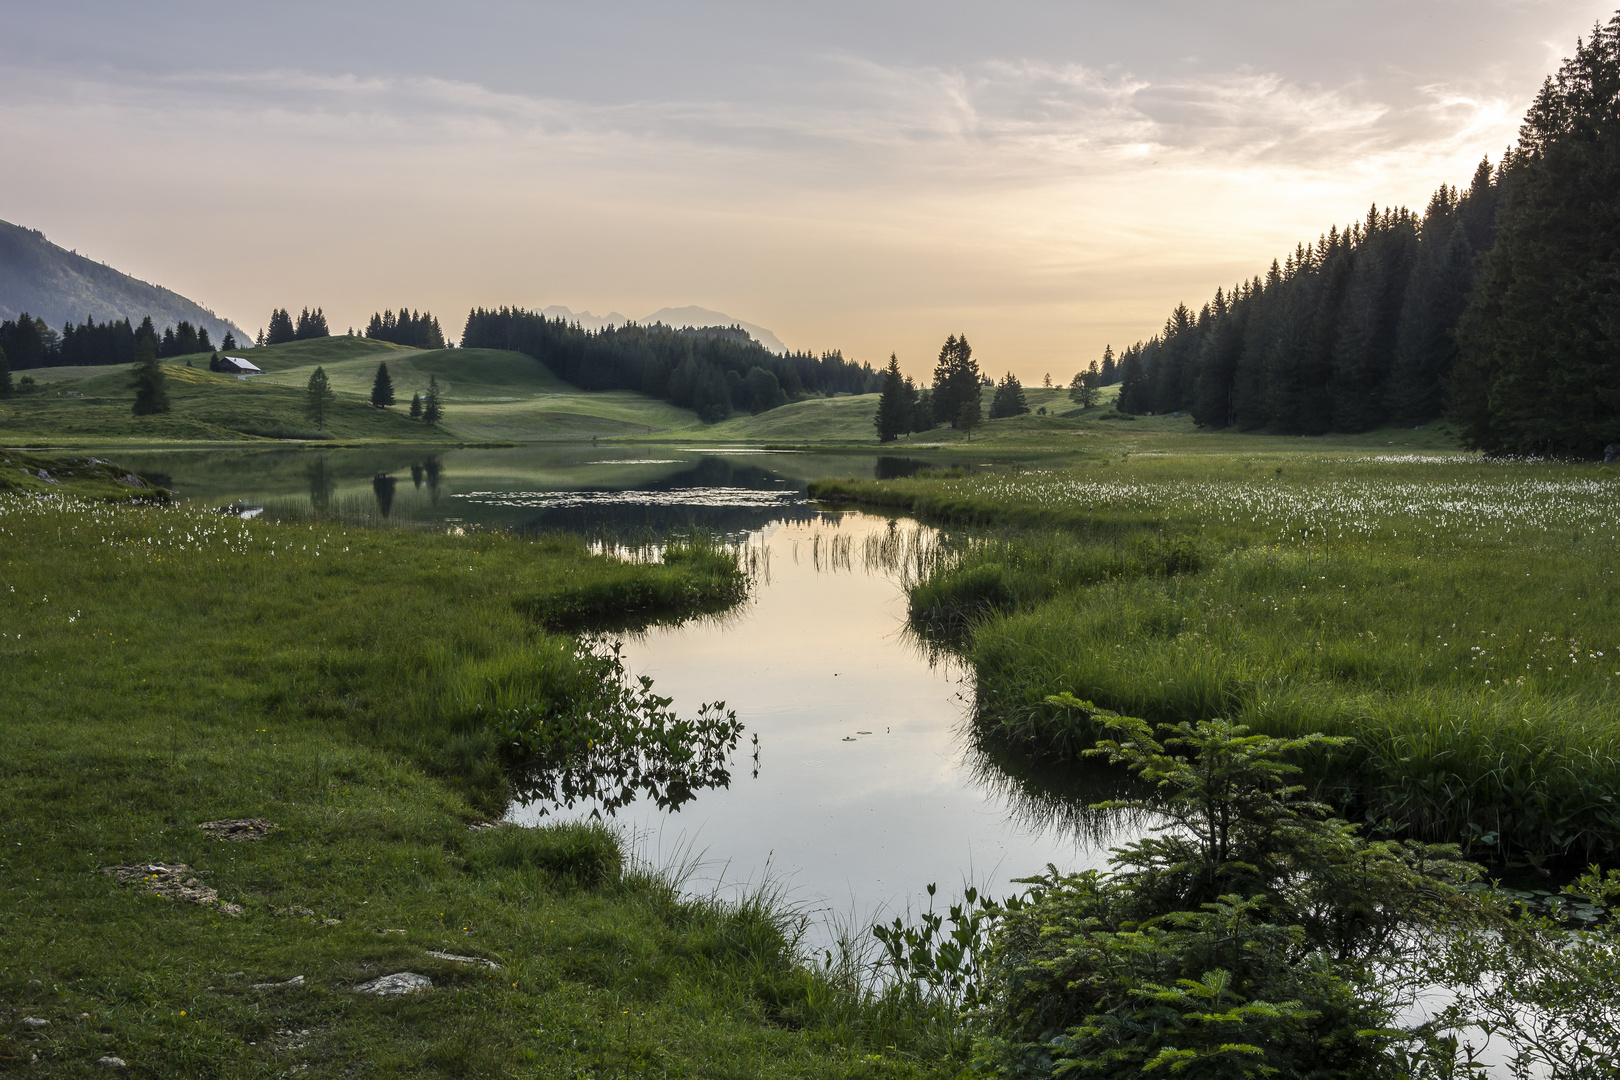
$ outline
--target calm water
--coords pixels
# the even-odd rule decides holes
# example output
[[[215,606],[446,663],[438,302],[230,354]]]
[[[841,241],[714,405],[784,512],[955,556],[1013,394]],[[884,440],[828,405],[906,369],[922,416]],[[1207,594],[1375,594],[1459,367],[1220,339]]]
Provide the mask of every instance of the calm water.
[[[995,762],[974,748],[967,723],[972,690],[967,671],[949,653],[930,652],[907,629],[904,554],[937,539],[915,523],[859,513],[826,512],[805,500],[805,482],[820,476],[893,476],[915,471],[926,459],[625,447],[577,446],[442,452],[388,450],[140,453],[120,457],[194,501],[267,507],[266,515],[318,506],[376,520],[426,524],[463,523],[627,537],[701,525],[751,547],[758,571],[749,601],[724,616],[624,637],[624,656],[633,673],[649,675],[683,715],[722,698],[747,727],[726,787],[704,790],[673,812],[642,799],[617,810],[612,819],[632,830],[645,856],[659,862],[699,859],[694,891],[780,882],[798,901],[841,918],[867,918],[914,903],[930,882],[955,895],[967,880],[998,895],[1051,862],[1062,869],[1101,865],[1105,857],[1097,823],[1075,808],[1110,794],[1107,777],[1033,775],[1026,765]],[[600,806],[536,804],[513,806],[511,819],[523,822],[590,817]]]

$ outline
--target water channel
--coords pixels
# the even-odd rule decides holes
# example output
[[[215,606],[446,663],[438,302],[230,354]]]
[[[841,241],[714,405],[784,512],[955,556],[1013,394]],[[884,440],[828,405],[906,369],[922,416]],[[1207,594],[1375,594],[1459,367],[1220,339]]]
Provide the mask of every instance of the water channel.
[[[907,520],[820,508],[805,499],[805,482],[819,476],[901,475],[928,464],[923,458],[766,453],[690,448],[545,447],[502,450],[414,451],[129,452],[119,459],[173,487],[188,501],[265,509],[266,516],[318,506],[363,519],[430,526],[576,531],[607,543],[702,527],[748,547],[756,574],[748,601],[720,616],[620,636],[628,669],[649,676],[685,717],[722,698],[747,728],[725,786],[708,788],[672,811],[643,796],[606,814],[597,802],[514,804],[508,816],[523,824],[601,815],[627,829],[641,856],[657,864],[695,863],[687,888],[724,894],[772,882],[813,915],[812,941],[834,924],[857,924],[916,905],[928,883],[953,896],[968,882],[999,896],[1015,890],[1014,880],[1054,864],[1063,870],[1102,865],[1117,836],[1076,808],[1112,793],[1077,775],[1035,776],[1027,766],[996,761],[975,747],[968,722],[972,690],[970,675],[948,651],[927,648],[907,627],[905,553],[937,540],[932,531]]]

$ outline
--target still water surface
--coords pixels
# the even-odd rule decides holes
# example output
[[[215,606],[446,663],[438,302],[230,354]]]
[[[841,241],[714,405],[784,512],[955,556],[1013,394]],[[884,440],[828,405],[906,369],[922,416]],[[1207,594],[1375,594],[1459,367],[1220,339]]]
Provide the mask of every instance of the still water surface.
[[[805,497],[805,481],[821,476],[902,475],[928,463],[923,459],[629,447],[549,447],[502,450],[374,450],[129,454],[123,458],[198,502],[268,507],[266,516],[318,507],[372,520],[433,526],[462,523],[536,531],[566,529],[594,537],[626,537],[700,526],[753,548],[758,573],[749,600],[726,615],[623,637],[626,662],[689,717],[705,702],[723,699],[748,729],[732,761],[730,786],[705,790],[673,812],[642,798],[612,814],[652,861],[701,860],[689,888],[727,890],[774,880],[808,908],[859,921],[914,903],[930,882],[951,896],[967,881],[1000,895],[1013,890],[1012,880],[1054,865],[1067,870],[1102,865],[1114,836],[1074,808],[1112,793],[1073,775],[1037,776],[1025,765],[991,760],[970,739],[971,679],[959,660],[919,643],[907,626],[904,567],[870,554],[908,531],[911,544],[933,540],[932,532],[908,521],[815,507]],[[600,805],[533,803],[510,809],[514,821],[569,820],[601,812]]]

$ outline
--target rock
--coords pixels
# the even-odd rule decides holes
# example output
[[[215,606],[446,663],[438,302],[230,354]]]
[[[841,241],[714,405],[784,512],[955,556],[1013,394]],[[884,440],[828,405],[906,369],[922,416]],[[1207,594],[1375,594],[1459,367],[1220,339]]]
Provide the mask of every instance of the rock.
[[[1609,464],[1620,462],[1620,443],[1610,443],[1604,447],[1604,463]]]
[[[243,915],[245,909],[240,905],[229,902],[220,902],[219,907],[220,911],[229,916],[234,917],[239,917]]]
[[[359,992],[370,993],[382,996],[397,996],[419,992],[430,988],[434,985],[426,976],[409,972],[400,972],[363,983],[354,988]]]
[[[461,955],[435,950],[428,950],[426,955],[449,961],[482,965],[494,970],[501,970],[501,965],[488,959]]]
[[[148,891],[167,898],[207,905],[218,904],[218,891],[204,885],[197,878],[188,876],[193,870],[186,864],[147,863],[104,867],[101,871],[125,883],[140,885]]]
[[[21,1026],[36,1030],[44,1028],[50,1025],[50,1021],[42,1018],[32,1017],[24,1017],[18,1022]]]
[[[107,1068],[118,1069],[124,1069],[128,1067],[125,1061],[117,1057],[111,1056],[104,1056],[96,1060],[96,1064]]]
[[[316,918],[316,913],[308,907],[300,905],[290,905],[282,908],[272,908],[273,915],[280,917],[287,917]]]
[[[328,926],[336,926],[341,924],[341,920],[336,918],[324,918],[321,920],[323,925]]]
[[[394,928],[386,928],[376,931],[380,934],[385,935],[404,935],[407,930]]]
[[[279,831],[279,825],[264,819],[225,819],[201,823],[198,827],[211,837],[218,840],[239,842],[260,840],[273,833]]]
[[[29,979],[27,985],[33,988],[38,988],[43,986],[41,980],[35,979]]]
[[[260,990],[287,989],[301,987],[305,984],[305,977],[300,975],[283,982],[275,982],[255,984],[251,984],[249,989]]]

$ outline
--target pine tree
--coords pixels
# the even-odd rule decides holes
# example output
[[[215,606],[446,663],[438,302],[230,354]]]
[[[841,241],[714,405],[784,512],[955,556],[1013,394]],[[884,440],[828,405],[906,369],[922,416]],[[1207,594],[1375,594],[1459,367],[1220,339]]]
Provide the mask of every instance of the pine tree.
[[[874,421],[880,443],[889,443],[909,430],[909,419],[905,394],[905,384],[898,367],[897,356],[891,352],[890,362],[884,372],[884,383]]]
[[[324,423],[336,400],[328,377],[321,366],[317,367],[307,383],[304,412],[306,416],[316,422],[318,430],[324,430]]]
[[[267,330],[264,335],[264,343],[271,345],[281,344],[297,340],[297,332],[289,312],[285,308],[273,310]]]
[[[949,416],[953,426],[960,427],[958,421],[963,415],[963,407],[971,402],[974,423],[979,419],[980,375],[978,366],[972,357],[972,350],[966,338],[951,335],[941,349],[934,373],[933,402],[936,416]]]
[[[0,347],[0,399],[8,398],[13,395],[14,387],[11,373],[4,350]]]
[[[1028,414],[1030,410],[1020,382],[1014,374],[1007,372],[998,386],[992,400],[990,412],[990,419],[1008,418]]]
[[[412,401],[410,406],[409,415],[411,419],[416,420],[421,419],[423,412],[423,405],[420,393],[413,393]]]
[[[395,395],[392,381],[385,362],[379,362],[371,394],[371,403],[374,408],[383,409],[396,403]]]
[[[237,349],[238,346],[231,331],[227,330],[220,347],[224,351],[231,351]]]
[[[1527,454],[1594,456],[1620,437],[1620,319],[1616,318],[1616,251],[1620,251],[1620,40],[1619,13],[1545,82],[1521,129],[1521,142],[1504,166],[1506,192],[1496,223],[1496,241],[1460,329],[1453,411],[1468,444],[1483,450]]]
[[[133,409],[134,415],[140,416],[161,414],[170,412],[170,404],[166,390],[166,378],[157,357],[155,345],[150,338],[141,338],[137,348],[137,366],[131,384],[136,393]]]
[[[422,402],[422,411],[421,418],[424,423],[430,426],[435,426],[439,421],[442,415],[442,409],[439,396],[439,389],[434,375],[430,375],[430,381],[427,393]]]
[[[1110,345],[1105,345],[1105,351],[1102,358],[1100,368],[1101,381],[1100,385],[1104,386],[1113,385],[1117,377],[1115,356]]]

